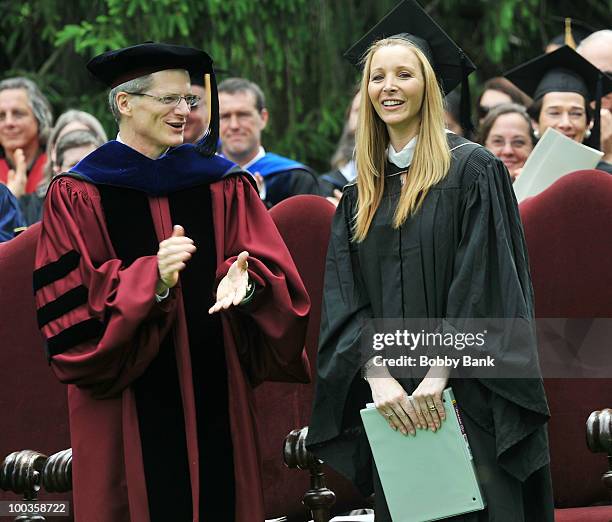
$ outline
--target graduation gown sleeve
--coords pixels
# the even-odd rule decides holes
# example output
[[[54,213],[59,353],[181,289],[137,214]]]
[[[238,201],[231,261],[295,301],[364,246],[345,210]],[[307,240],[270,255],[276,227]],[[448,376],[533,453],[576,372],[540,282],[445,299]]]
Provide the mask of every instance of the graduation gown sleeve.
[[[469,157],[461,221],[461,236],[455,259],[453,278],[449,288],[445,318],[514,318],[528,322],[533,319],[533,294],[523,230],[509,175],[501,162],[480,148]],[[500,465],[513,476],[522,481],[549,461],[545,427],[549,414],[541,378],[525,379],[496,378],[492,379],[460,379],[452,382],[460,404],[482,428],[495,435],[497,458]],[[526,342],[517,343],[513,334],[514,328],[507,327],[502,331],[487,339],[487,348],[497,360],[512,360],[513,368],[538,368],[536,335],[521,339]]]
[[[117,394],[141,374],[156,355],[162,339],[170,327],[176,303],[172,296],[158,305],[154,297],[158,274],[156,255],[139,258],[126,267],[114,256],[113,248],[107,232],[97,190],[93,185],[68,177],[59,177],[52,183],[46,201],[40,238],[37,247],[34,278],[38,323],[47,342],[47,348],[51,366],[61,381],[90,389],[95,396],[102,397]]]
[[[220,258],[216,276],[217,286],[241,251],[249,252],[248,265],[249,279],[256,284],[255,298],[248,304],[230,308],[224,315],[229,320],[241,361],[253,386],[265,380],[292,382],[310,382],[310,373],[304,346],[310,303],[308,295],[286,246],[258,194],[250,182],[240,175],[231,175],[213,186],[213,201],[215,219],[223,224],[223,229],[216,239]]]

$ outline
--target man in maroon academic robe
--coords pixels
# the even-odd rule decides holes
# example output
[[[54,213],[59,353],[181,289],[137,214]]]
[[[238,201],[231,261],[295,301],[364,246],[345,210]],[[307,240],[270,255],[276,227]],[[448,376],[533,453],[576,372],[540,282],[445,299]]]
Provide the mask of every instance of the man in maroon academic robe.
[[[219,521],[258,522],[264,519],[263,497],[255,432],[252,387],[263,379],[305,382],[310,377],[302,348],[310,302],[292,261],[249,176],[227,160],[214,155],[218,134],[218,110],[212,62],[205,53],[184,47],[149,43],[103,54],[89,62],[88,69],[112,88],[108,101],[119,124],[119,136],[94,152],[50,185],[36,257],[34,280],[39,325],[46,339],[51,367],[61,381],[69,384],[68,392],[73,460],[74,513],[78,522]],[[187,113],[198,100],[190,93],[189,74],[211,74],[211,126],[206,138],[196,145],[181,145]]]

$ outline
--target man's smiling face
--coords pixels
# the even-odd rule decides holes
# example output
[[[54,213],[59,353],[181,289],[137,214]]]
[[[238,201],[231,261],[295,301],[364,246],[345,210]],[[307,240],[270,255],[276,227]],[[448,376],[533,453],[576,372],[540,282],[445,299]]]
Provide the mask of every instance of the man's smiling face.
[[[127,124],[140,143],[144,150],[155,150],[161,153],[169,147],[183,144],[185,126],[190,109],[185,100],[181,99],[177,106],[173,104],[168,105],[148,96],[131,96],[130,102],[134,108]],[[183,70],[166,70],[153,73],[153,82],[151,86],[144,94],[160,98],[169,95],[179,95],[183,96],[191,94],[190,78],[187,72]]]

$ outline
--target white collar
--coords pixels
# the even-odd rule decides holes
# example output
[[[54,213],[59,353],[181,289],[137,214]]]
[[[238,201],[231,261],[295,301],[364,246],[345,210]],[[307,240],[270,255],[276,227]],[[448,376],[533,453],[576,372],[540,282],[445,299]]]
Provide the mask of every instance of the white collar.
[[[411,164],[416,146],[417,140],[417,136],[416,136],[410,140],[401,151],[397,152],[390,143],[387,150],[387,155],[390,162],[391,162],[400,168],[407,168]]]
[[[266,155],[265,149],[261,146],[260,146],[258,152],[254,158],[241,167],[244,170],[248,170],[248,168],[256,162],[258,161]]]

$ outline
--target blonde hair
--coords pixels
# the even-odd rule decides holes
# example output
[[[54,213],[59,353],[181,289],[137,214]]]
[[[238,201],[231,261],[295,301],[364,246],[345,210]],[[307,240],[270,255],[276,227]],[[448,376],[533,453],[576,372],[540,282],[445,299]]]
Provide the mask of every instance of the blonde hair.
[[[431,187],[441,181],[448,173],[451,156],[445,133],[443,97],[432,67],[422,51],[412,43],[402,38],[392,37],[377,41],[370,47],[365,56],[361,90],[362,94],[356,138],[357,185],[358,189],[357,208],[354,225],[354,240],[358,242],[363,241],[367,235],[373,219],[382,199],[385,178],[384,173],[387,158],[386,153],[389,142],[389,135],[385,124],[375,111],[368,95],[368,87],[371,64],[374,53],[383,47],[395,45],[402,45],[411,49],[419,60],[424,81],[424,92],[420,115],[421,121],[415,151],[409,173],[406,177],[394,216],[393,227],[398,228],[413,214],[420,208]]]

